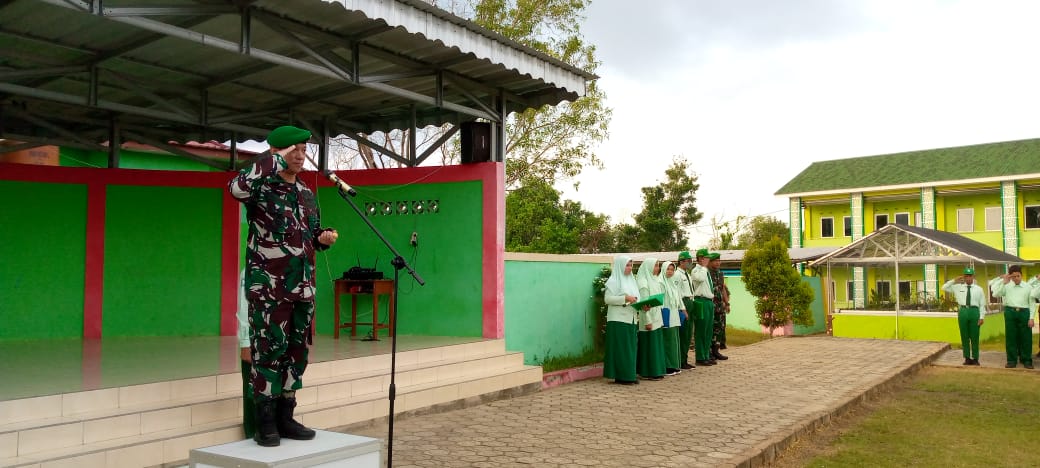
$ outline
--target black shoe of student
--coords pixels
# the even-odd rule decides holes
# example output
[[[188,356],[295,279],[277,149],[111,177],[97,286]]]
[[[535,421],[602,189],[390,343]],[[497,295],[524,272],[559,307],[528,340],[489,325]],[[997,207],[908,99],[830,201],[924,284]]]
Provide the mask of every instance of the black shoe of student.
[[[719,349],[724,350],[728,349],[726,348],[728,347],[724,344],[720,344]]]
[[[1024,364],[1023,367],[1027,369],[1034,369],[1034,368],[1033,364]]]
[[[1015,363],[1007,363],[1005,366],[1005,368],[1015,368],[1017,364]]]
[[[717,365],[718,363],[716,359],[714,358],[710,358],[708,361],[709,365]]]
[[[682,370],[688,370],[695,369],[695,366],[691,365],[687,363],[688,364],[683,364],[681,367]]]
[[[962,365],[966,366],[971,365],[973,364],[973,360],[969,358],[966,358],[962,364]]]
[[[712,357],[716,360],[721,360],[719,361],[728,360],[728,356],[723,355],[717,351],[716,351]]]
[[[639,384],[639,380],[635,381],[617,380],[616,378],[615,383],[622,385],[635,385]]]
[[[663,380],[664,377],[662,376],[655,376],[651,377],[648,377],[647,380],[654,381],[658,381]]]
[[[978,359],[972,359],[972,361],[971,365],[976,366],[980,366],[980,363]]]

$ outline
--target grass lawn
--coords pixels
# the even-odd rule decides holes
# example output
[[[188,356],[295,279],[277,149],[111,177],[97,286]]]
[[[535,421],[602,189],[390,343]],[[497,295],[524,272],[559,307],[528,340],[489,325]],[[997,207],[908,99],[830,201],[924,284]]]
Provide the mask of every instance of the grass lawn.
[[[726,341],[727,347],[738,347],[765,340],[771,338],[767,335],[759,332],[732,328],[733,327],[727,327],[726,332]]]
[[[780,466],[839,467],[885,467],[924,466],[928,467],[1025,466],[1040,466],[1040,456],[1037,451],[1037,422],[1040,417],[1040,407],[1036,401],[1040,384],[1040,374],[1033,372],[933,367],[927,369],[863,411],[862,415],[850,415],[851,421],[839,421],[817,440],[798,444],[782,457]]]

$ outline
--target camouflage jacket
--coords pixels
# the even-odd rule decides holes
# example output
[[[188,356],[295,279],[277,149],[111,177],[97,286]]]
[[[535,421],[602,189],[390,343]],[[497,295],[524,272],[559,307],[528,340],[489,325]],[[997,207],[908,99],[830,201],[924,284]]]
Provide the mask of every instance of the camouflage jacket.
[[[314,194],[298,176],[295,183],[286,182],[278,173],[287,167],[281,156],[259,158],[252,166],[243,170],[229,182],[229,190],[232,196],[245,205],[248,227],[245,286],[250,300],[301,301],[313,301],[315,282],[315,251],[329,248],[316,240],[323,230],[320,226],[320,216]]]
[[[728,302],[728,289],[725,283],[725,277],[721,269],[709,269],[709,275],[712,281],[714,298],[713,300],[717,314],[724,311],[724,308]]]

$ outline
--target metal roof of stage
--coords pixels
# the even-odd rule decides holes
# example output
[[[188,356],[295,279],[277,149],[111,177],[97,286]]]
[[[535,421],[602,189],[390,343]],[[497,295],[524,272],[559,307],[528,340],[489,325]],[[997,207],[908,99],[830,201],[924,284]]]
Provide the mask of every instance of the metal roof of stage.
[[[956,233],[898,224],[890,224],[852,243],[823,256],[812,262],[811,266],[828,264],[837,265],[866,266],[886,266],[896,264],[933,264],[946,265],[991,264],[1028,265],[1032,263]]]
[[[418,0],[104,0],[11,0],[0,3],[0,138],[99,149],[117,130],[126,139],[151,144],[169,141],[262,140],[272,127],[297,121],[328,136],[420,127],[483,119],[500,123],[508,113],[583,97],[586,81],[597,77]]]

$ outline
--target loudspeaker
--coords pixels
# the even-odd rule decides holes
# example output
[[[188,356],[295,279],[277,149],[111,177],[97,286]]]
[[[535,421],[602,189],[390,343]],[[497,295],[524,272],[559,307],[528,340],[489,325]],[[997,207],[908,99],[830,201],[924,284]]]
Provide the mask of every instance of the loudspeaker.
[[[491,160],[491,124],[487,122],[464,122],[460,124],[461,140],[461,162],[464,164],[487,162]]]

